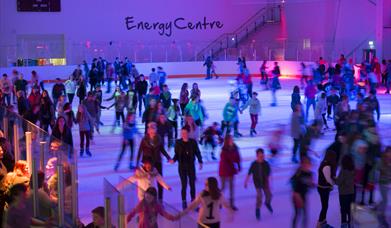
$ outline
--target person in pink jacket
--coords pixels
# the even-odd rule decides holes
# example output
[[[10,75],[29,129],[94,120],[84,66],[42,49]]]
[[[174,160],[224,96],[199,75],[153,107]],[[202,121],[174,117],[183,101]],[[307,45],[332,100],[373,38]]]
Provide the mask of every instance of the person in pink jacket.
[[[222,183],[221,190],[224,191],[226,182],[230,183],[229,184],[230,196],[230,204],[233,210],[237,210],[237,208],[234,204],[234,177],[241,169],[240,161],[241,161],[239,150],[237,146],[233,141],[232,135],[226,135],[220,156],[219,170],[219,174]]]
[[[139,214],[139,218],[138,227],[141,228],[158,228],[158,213],[162,216],[171,221],[179,220],[179,215],[173,215],[165,211],[163,207],[157,200],[157,190],[153,187],[149,187],[146,191],[143,200],[139,202],[137,206],[127,215],[127,222],[129,223],[136,214]]]

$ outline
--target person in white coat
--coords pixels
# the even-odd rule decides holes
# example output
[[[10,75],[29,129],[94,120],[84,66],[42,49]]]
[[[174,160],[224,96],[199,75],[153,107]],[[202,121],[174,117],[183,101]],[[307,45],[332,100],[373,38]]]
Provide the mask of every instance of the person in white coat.
[[[261,111],[261,104],[258,98],[257,97],[258,93],[254,92],[253,91],[251,99],[248,100],[240,110],[241,113],[244,112],[242,111],[248,107],[249,107],[249,111],[251,120],[250,135],[252,136],[257,134],[256,130],[255,129],[258,122],[258,115],[260,115]]]
[[[77,85],[76,81],[75,81],[73,76],[71,75],[69,79],[64,83],[67,97],[70,104],[72,104],[74,96],[75,96],[76,90],[76,85]]]
[[[143,163],[143,165],[136,169],[134,175],[128,178],[127,181],[124,181],[119,184],[118,184],[117,188],[120,189],[124,188],[126,184],[130,182],[133,183],[137,183],[138,191],[138,198],[141,202],[144,198],[144,193],[149,187],[153,187],[157,188],[157,182],[167,190],[171,190],[171,187],[164,181],[162,176],[159,173],[156,168],[153,167],[150,159],[145,159]]]

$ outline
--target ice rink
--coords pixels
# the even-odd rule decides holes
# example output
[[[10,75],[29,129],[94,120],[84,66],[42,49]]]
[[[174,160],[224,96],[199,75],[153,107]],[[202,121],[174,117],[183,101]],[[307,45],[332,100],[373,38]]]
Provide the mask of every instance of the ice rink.
[[[239,116],[240,122],[239,128],[244,137],[235,139],[235,143],[239,146],[242,159],[242,171],[235,177],[235,202],[239,210],[234,215],[233,221],[229,221],[223,208],[222,228],[251,227],[290,227],[293,210],[291,199],[291,190],[289,179],[295,170],[297,165],[291,163],[291,149],[294,144],[289,131],[291,111],[290,104],[293,85],[299,85],[299,79],[281,79],[282,89],[277,92],[278,107],[271,107],[271,91],[263,90],[258,79],[253,79],[253,90],[258,92],[258,97],[261,102],[262,108],[257,129],[258,134],[255,138],[249,136],[250,120],[248,109]],[[90,149],[93,155],[91,158],[85,157],[79,159],[79,214],[82,222],[91,222],[90,211],[97,206],[104,205],[103,190],[103,181],[104,177],[116,184],[119,176],[127,177],[133,174],[128,170],[128,162],[129,150],[123,159],[118,172],[114,172],[114,166],[121,147],[122,129],[118,127],[111,134],[111,130],[114,120],[114,109],[102,111],[101,121],[105,124],[101,128],[100,134],[95,133],[94,141]],[[255,150],[259,147],[267,148],[270,137],[270,132],[282,125],[286,126],[282,145],[283,149],[272,165],[271,183],[273,196],[272,203],[275,212],[271,215],[263,206],[261,210],[261,221],[255,220],[255,190],[251,183],[248,189],[244,189],[244,180],[250,164],[255,158]],[[180,88],[183,82],[189,83],[189,88],[193,82],[197,82],[201,91],[201,98],[207,110],[208,118],[204,126],[208,126],[215,121],[220,122],[222,118],[222,111],[229,97],[229,92],[233,89],[228,81],[235,78],[224,77],[216,80],[192,79],[168,79],[167,83],[174,98],[178,98]],[[163,172],[165,181],[172,187],[172,191],[164,191],[164,201],[180,210],[181,209],[180,184],[176,163],[172,165],[164,162]],[[391,145],[391,96],[384,95],[384,91],[380,90],[378,94],[381,110],[381,115],[378,127],[383,145]],[[210,176],[218,176],[218,161],[212,161],[206,158],[207,154],[203,153],[204,159],[204,166],[202,170],[197,170],[197,177],[196,188],[198,193],[203,189],[205,179]],[[331,192],[327,222],[336,227],[340,227],[340,214],[337,187]],[[315,227],[320,210],[320,200],[317,192],[314,188],[309,194],[309,227]],[[322,156],[326,147],[333,142],[335,131],[330,130],[318,139],[314,140],[312,148]],[[73,128],[74,147],[78,154],[79,142],[78,125]],[[144,126],[138,118],[140,132],[144,132]],[[315,174],[318,167],[319,157],[313,167]],[[76,97],[73,104],[75,111],[78,100]],[[356,107],[355,102],[351,100],[350,104],[352,108]],[[105,101],[103,106],[108,106],[113,103]],[[329,127],[334,128],[333,122],[329,120]],[[195,212],[190,215],[196,219],[197,214]],[[104,99],[112,95],[104,93]],[[314,116],[311,109],[309,120]],[[220,150],[216,149],[218,158]],[[170,156],[175,152],[170,150]],[[376,201],[380,196],[376,194]],[[228,198],[227,188],[225,194]],[[302,103],[305,103],[302,95]],[[105,93],[106,88],[102,87]]]

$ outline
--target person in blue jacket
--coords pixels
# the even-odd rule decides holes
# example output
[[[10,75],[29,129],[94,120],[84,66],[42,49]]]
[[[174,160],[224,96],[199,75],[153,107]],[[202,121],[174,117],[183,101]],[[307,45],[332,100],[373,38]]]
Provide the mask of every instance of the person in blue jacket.
[[[234,128],[234,136],[236,137],[240,137],[243,135],[238,132],[238,126],[239,120],[238,113],[239,109],[238,105],[238,101],[235,97],[231,97],[229,101],[225,106],[223,112],[223,116],[222,127],[221,131],[224,133],[225,128],[227,129],[226,134],[230,134],[230,132],[233,125]]]

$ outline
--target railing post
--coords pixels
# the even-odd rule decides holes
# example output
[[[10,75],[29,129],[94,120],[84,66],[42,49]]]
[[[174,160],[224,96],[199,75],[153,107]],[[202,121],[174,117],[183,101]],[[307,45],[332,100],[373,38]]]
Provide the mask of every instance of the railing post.
[[[20,160],[20,156],[19,143],[19,131],[18,126],[16,122],[14,122],[13,131],[14,147],[14,151],[15,161],[16,161]]]
[[[111,215],[111,204],[110,199],[111,198],[107,197],[105,199],[105,206],[104,211],[105,219],[104,217],[105,221],[105,226],[103,227],[107,228],[111,228],[111,223],[112,225],[111,218],[112,220]]]
[[[40,170],[45,170],[45,157],[44,153],[46,141],[41,141],[40,144]]]
[[[7,139],[9,139],[8,130],[8,119],[9,121],[8,117],[4,117],[3,122],[4,137]],[[8,112],[6,111],[3,113],[5,114]]]
[[[118,220],[119,218],[118,224],[119,228],[126,228],[126,217],[124,201],[124,196],[121,194],[119,194],[118,197],[118,209],[119,215]]]
[[[33,199],[33,215],[34,217],[38,217],[39,216],[38,195],[38,172],[36,159],[33,159],[32,164],[32,170],[31,170],[32,175],[33,189],[32,193]]]
[[[71,164],[72,185],[72,215],[73,223],[76,224],[77,224],[78,216],[78,188],[77,167],[76,163],[72,163],[74,164]]]
[[[31,132],[27,131],[29,132],[25,132],[26,148],[26,159],[30,170],[32,170],[32,145],[31,145],[32,143]]]
[[[58,203],[58,226],[60,227],[64,227],[65,220],[64,217],[64,176],[63,167],[62,163],[58,163],[57,168],[58,181],[57,184]]]

